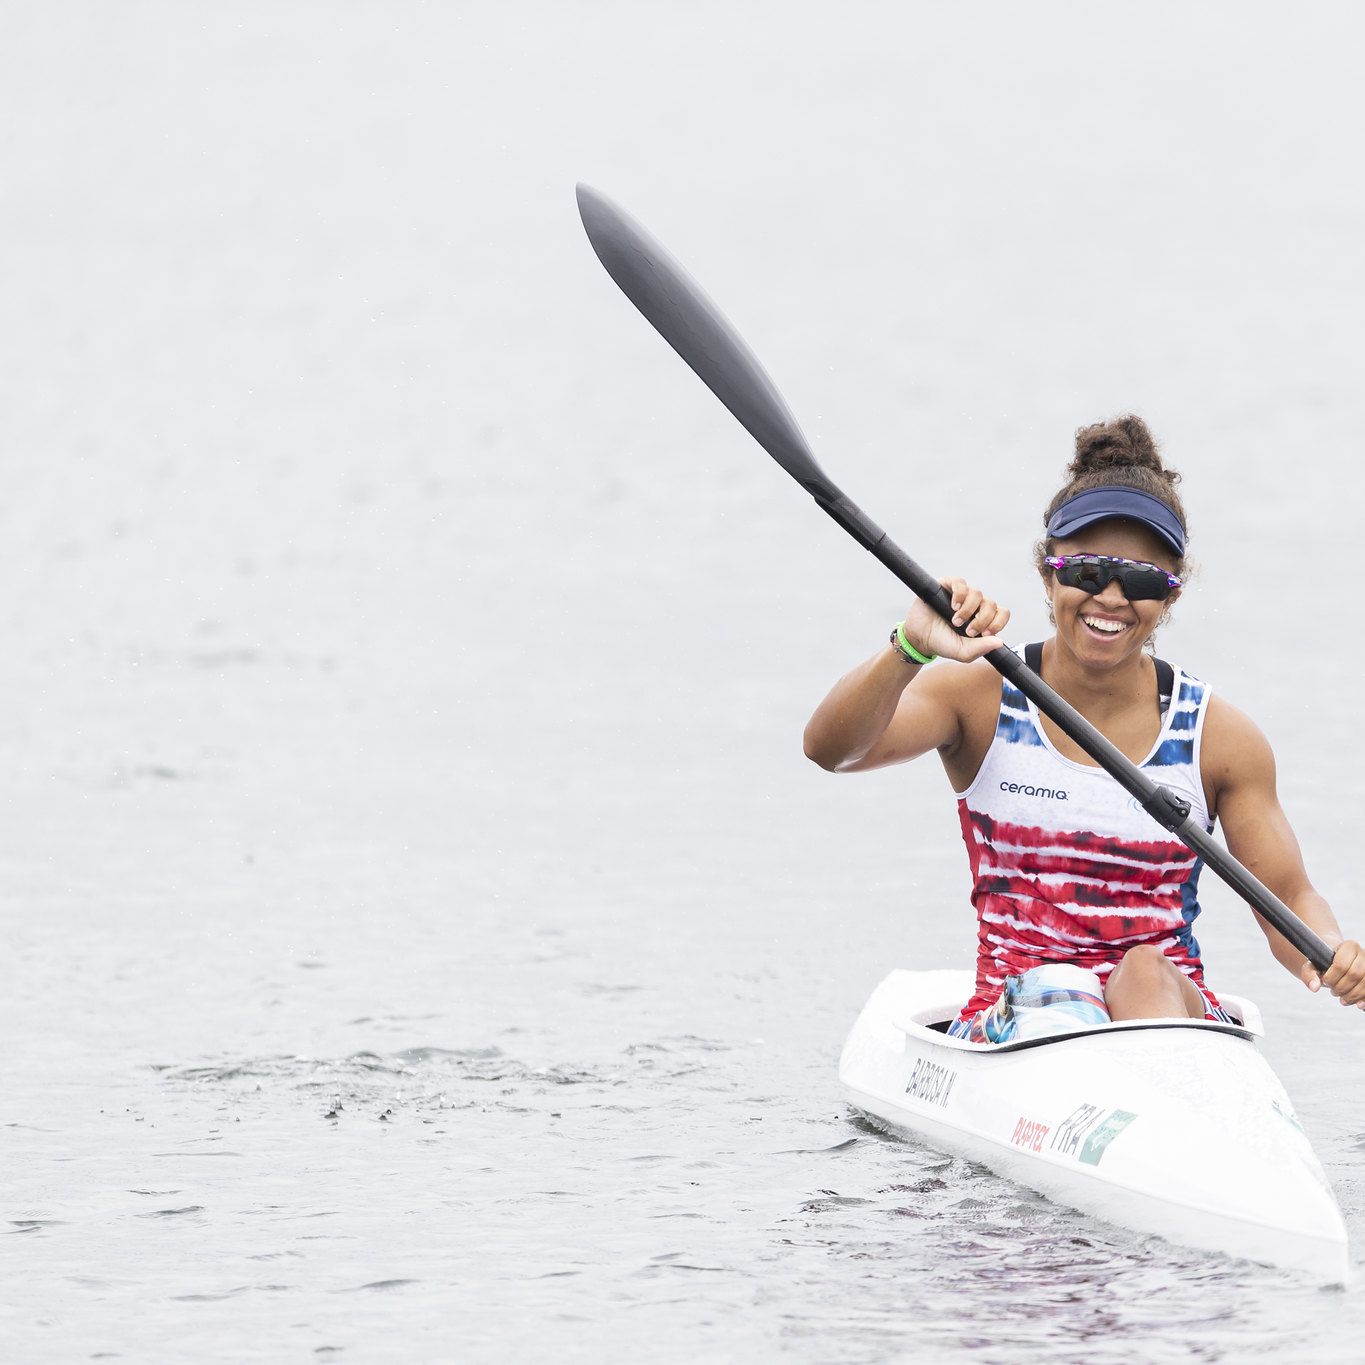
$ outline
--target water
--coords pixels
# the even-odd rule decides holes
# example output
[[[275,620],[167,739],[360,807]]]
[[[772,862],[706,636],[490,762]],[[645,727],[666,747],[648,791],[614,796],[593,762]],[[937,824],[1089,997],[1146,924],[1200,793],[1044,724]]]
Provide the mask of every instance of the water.
[[[580,235],[571,190],[583,178],[626,203],[696,272],[762,354],[834,476],[924,564],[969,573],[1015,604],[1020,638],[1045,628],[1027,551],[1078,424],[1135,407],[1185,472],[1200,572],[1161,648],[1255,715],[1278,750],[1281,792],[1317,883],[1357,933],[1354,696],[1365,655],[1350,615],[1358,467],[1359,20],[1349,7],[994,5],[327,5],[296,2],[211,9],[163,4],[26,6],[12,16],[0,68],[6,126],[3,465],[5,926],[3,1173],[5,1359],[814,1361],[1356,1360],[1365,1317],[1362,1289],[1328,1290],[1095,1225],[959,1161],[876,1134],[847,1112],[834,1076],[840,1041],[872,985],[892,966],[967,964],[966,872],[945,781],[928,767],[833,781],[799,756],[800,727],[825,688],[902,614],[901,591],[782,476],[620,299]],[[1202,934],[1212,976],[1262,1003],[1269,1057],[1295,1097],[1365,1256],[1360,1016],[1309,997],[1272,963],[1245,911],[1211,887]]]

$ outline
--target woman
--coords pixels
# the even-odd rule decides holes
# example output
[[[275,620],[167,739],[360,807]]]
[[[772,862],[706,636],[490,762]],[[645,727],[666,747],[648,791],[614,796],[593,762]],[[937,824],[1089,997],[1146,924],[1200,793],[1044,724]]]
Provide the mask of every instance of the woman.
[[[1072,963],[1096,974],[1111,1018],[1225,1017],[1204,979],[1194,925],[1199,861],[986,662],[1010,613],[960,578],[945,579],[961,635],[918,599],[886,648],[841,679],[812,716],[805,734],[806,754],[829,771],[860,771],[909,760],[936,749],[958,797],[979,923],[976,990],[952,1032],[983,1039],[996,1036],[988,1026],[1047,964]],[[1175,489],[1179,474],[1165,469],[1145,423],[1131,416],[1078,431],[1069,480],[1049,504],[1036,556],[1056,633],[1027,659],[1043,679],[1153,779],[1179,792],[1208,829],[1220,821],[1230,851],[1335,950],[1331,967],[1322,974],[1262,920],[1274,956],[1314,992],[1325,986],[1345,1004],[1365,1008],[1365,950],[1343,937],[1329,905],[1309,884],[1295,837],[1278,802],[1271,747],[1251,720],[1195,679],[1155,659],[1145,648],[1179,596],[1185,567],[1185,516]],[[924,670],[939,655],[960,665]]]

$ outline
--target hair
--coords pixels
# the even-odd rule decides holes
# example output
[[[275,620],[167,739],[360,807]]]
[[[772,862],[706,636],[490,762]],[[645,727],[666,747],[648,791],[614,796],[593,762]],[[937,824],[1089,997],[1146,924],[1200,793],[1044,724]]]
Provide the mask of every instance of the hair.
[[[1182,476],[1164,465],[1155,440],[1143,419],[1131,414],[1078,429],[1075,438],[1075,454],[1067,469],[1068,481],[1052,498],[1043,515],[1044,527],[1062,504],[1082,492],[1107,485],[1136,488],[1165,502],[1188,530],[1188,522],[1176,487]],[[1045,557],[1053,552],[1053,539],[1045,536],[1034,547],[1035,563],[1040,573],[1046,574]],[[1182,577],[1186,576],[1187,556],[1181,556],[1171,571]]]

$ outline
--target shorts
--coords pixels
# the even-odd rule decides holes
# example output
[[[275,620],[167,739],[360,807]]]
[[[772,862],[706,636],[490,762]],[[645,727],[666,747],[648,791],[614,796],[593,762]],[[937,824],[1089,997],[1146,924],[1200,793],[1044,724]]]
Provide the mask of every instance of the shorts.
[[[982,1043],[1003,1043],[1080,1031],[1110,1022],[1101,981],[1095,973],[1071,964],[1044,964],[1007,977],[998,1000],[970,1018],[953,1021],[947,1035]],[[1205,1019],[1230,1023],[1229,1017],[1204,986],[1194,983],[1205,1005]]]

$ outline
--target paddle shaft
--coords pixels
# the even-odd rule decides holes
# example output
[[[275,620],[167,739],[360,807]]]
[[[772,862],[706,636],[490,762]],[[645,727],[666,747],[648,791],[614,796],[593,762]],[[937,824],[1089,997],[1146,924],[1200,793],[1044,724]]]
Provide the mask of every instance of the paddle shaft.
[[[580,184],[577,198],[585,229],[600,260],[623,292],[778,464],[811,493],[820,508],[950,624],[953,615],[949,593],[837,488],[821,469],[778,390],[743,339],[681,266],[637,223],[599,192]],[[1033,702],[1146,809],[1167,830],[1176,836],[1320,971],[1328,968],[1334,954],[1326,943],[1192,818],[1188,804],[1150,778],[1011,651],[1003,645],[985,656],[992,666]]]

